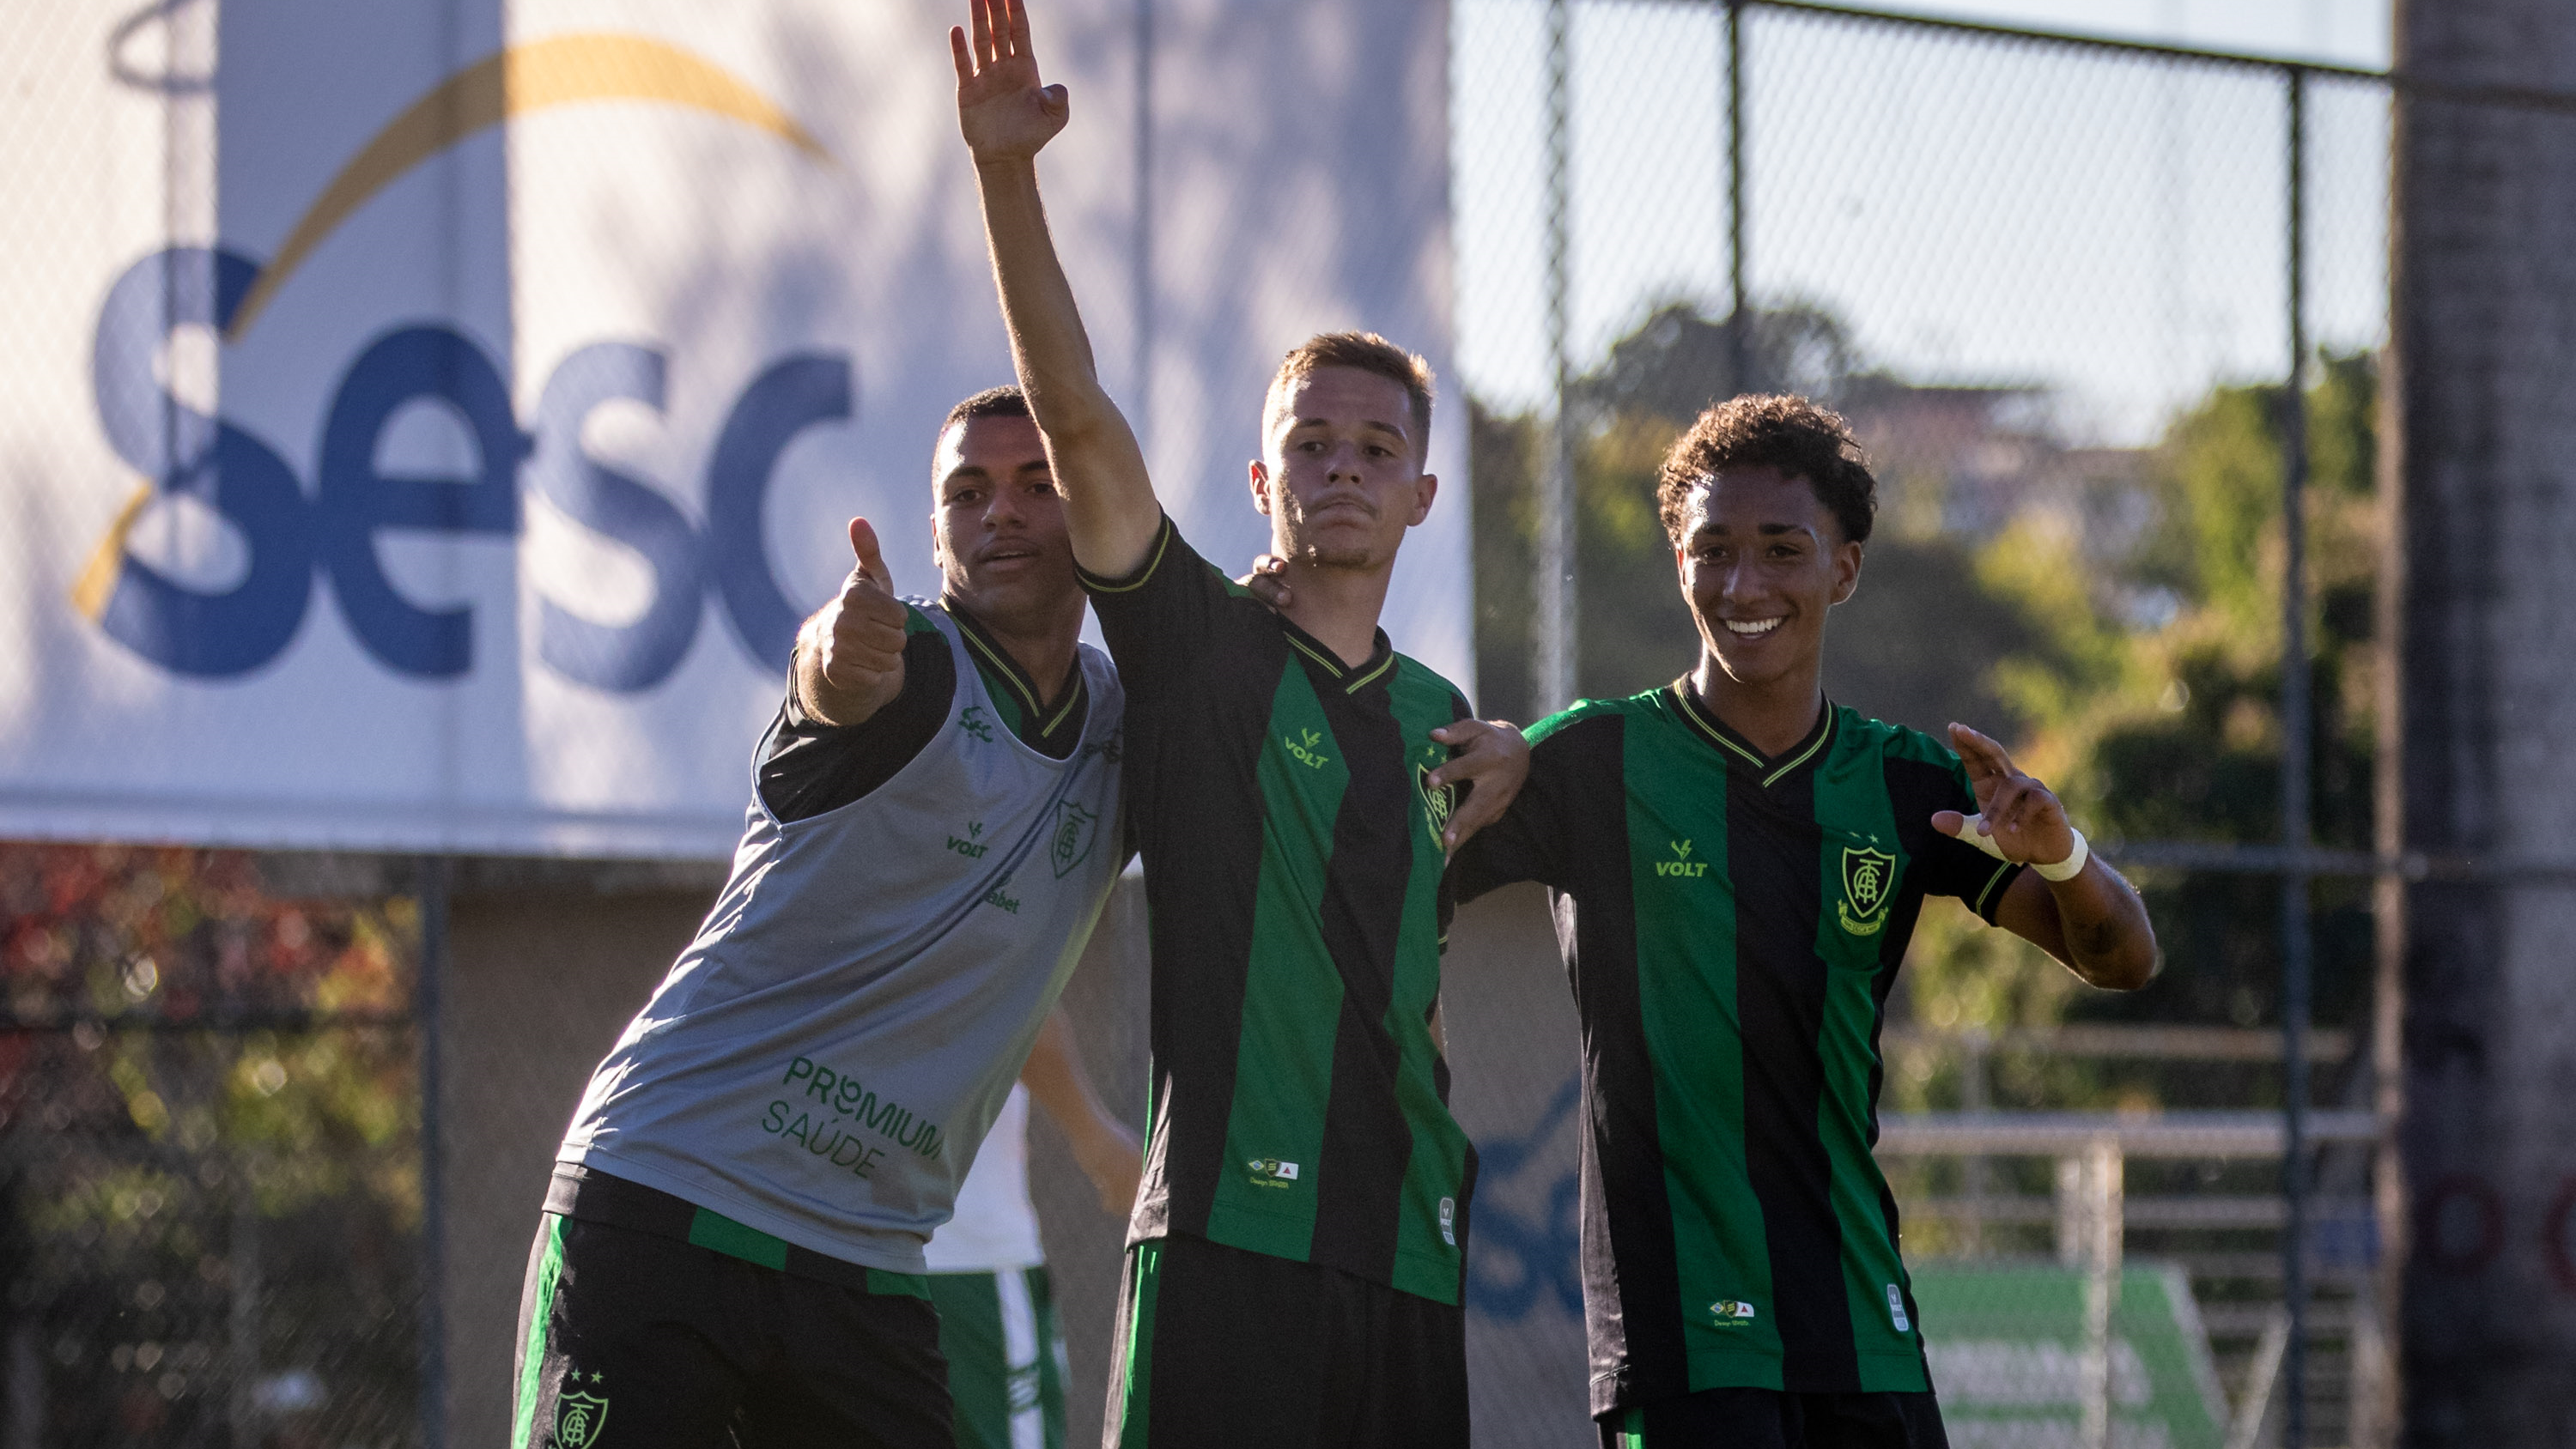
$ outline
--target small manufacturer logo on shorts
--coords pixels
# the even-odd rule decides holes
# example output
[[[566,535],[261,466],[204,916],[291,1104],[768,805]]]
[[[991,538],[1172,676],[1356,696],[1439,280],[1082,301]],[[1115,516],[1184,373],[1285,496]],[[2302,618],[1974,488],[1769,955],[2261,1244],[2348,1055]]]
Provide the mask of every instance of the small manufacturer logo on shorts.
[[[1897,1284],[1890,1283],[1886,1285],[1886,1294],[1891,1321],[1896,1331],[1903,1333],[1911,1331],[1909,1317],[1905,1310],[1903,1294]]]
[[[559,1396],[553,1443],[556,1449],[588,1449],[597,1442],[603,1430],[609,1403],[605,1396],[588,1393],[565,1393]]]
[[[1438,1209],[1441,1233],[1445,1243],[1453,1248],[1457,1245],[1454,1230],[1455,1208],[1455,1199],[1450,1197],[1444,1197],[1439,1200]]]
[[[1286,1188],[1299,1177],[1299,1164],[1295,1162],[1264,1158],[1249,1159],[1247,1167],[1251,1182],[1257,1186],[1272,1188]]]
[[[1740,1300],[1719,1300],[1709,1305],[1715,1325],[1722,1328],[1739,1327],[1753,1322],[1757,1316],[1755,1306],[1749,1302]]]

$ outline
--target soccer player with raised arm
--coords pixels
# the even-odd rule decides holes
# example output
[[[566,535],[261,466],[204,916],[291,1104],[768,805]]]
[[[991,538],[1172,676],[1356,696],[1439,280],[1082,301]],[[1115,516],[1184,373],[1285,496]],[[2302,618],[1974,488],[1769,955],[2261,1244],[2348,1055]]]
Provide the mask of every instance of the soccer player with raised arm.
[[[1098,382],[1081,321],[1044,224],[1034,158],[1068,119],[1064,89],[1041,86],[1023,5],[975,0],[972,30],[952,33],[962,131],[972,152],[1014,359],[1062,486],[1073,550],[1128,695],[1128,806],[1145,864],[1152,962],[1149,1123],[1145,1183],[1133,1215],[1106,1444],[1462,1447],[1468,1439],[1462,1294],[1475,1156],[1449,1111],[1437,1020],[1445,850],[1506,804],[1528,759],[1517,731],[1473,721],[1454,686],[1391,648],[1377,622],[1401,542],[1432,506],[1438,482],[1424,470],[1432,385],[1421,361],[1370,334],[1321,335],[1293,350],[1271,383],[1250,482],[1253,505],[1269,516],[1292,598],[1280,612],[1217,573],[1179,535],[1157,501],[1133,434]]]
[[[2138,896],[2084,844],[2057,798],[1981,733],[1953,723],[1946,743],[1827,701],[1819,687],[1828,611],[1856,589],[1875,508],[1875,485],[1843,420],[1797,397],[1741,397],[1710,409],[1676,442],[1662,465],[1657,501],[1701,641],[1697,667],[1674,684],[1626,699],[1583,702],[1532,727],[1533,766],[1513,808],[1458,853],[1454,879],[1462,900],[1517,879],[1548,884],[1581,1021],[1586,1126],[1580,1231],[1594,1414],[1607,1449],[1945,1449],[1890,1193],[1873,1159],[1882,1010],[1926,895],[1944,895],[2048,951],[2094,986],[2134,990],[2156,971],[2158,951]]]
[[[945,587],[937,602],[899,598],[867,521],[850,521],[854,566],[841,593],[802,627],[784,702],[753,760],[753,798],[730,878],[704,925],[594,1074],[560,1148],[523,1291],[513,1449],[558,1445],[951,1448],[952,1404],[924,1255],[1084,945],[1120,866],[1121,687],[1107,659],[1077,643],[1085,606],[1044,446],[1017,391],[999,388],[959,403],[942,426],[933,463],[934,535]]]

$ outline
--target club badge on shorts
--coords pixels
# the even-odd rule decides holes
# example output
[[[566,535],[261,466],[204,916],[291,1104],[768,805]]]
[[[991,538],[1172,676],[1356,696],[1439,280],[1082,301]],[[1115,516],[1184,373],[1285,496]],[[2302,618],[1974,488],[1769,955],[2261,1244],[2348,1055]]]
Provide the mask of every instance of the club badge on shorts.
[[[554,1449],[591,1449],[602,1433],[609,1403],[606,1397],[589,1393],[569,1393],[559,1396],[553,1441]]]

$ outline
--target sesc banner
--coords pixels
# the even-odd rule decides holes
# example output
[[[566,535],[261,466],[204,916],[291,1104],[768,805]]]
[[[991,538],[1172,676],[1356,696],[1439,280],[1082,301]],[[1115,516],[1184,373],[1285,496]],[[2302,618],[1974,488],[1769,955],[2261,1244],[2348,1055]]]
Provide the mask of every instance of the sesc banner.
[[[739,830],[756,739],[779,703],[794,628],[847,571],[846,517],[875,519],[899,588],[931,593],[929,450],[949,404],[1009,376],[943,39],[963,0],[761,0],[744,4],[267,0],[157,7],[79,1],[43,7],[12,47],[27,83],[0,95],[15,217],[1,232],[0,464],[12,506],[0,520],[0,836],[174,840],[279,847],[667,856],[723,855]],[[1449,362],[1445,6],[1359,0],[1054,0],[1037,11],[1043,62],[1074,90],[1074,125],[1041,162],[1052,216],[1107,382],[1140,425],[1166,503],[1209,558],[1246,565],[1268,536],[1245,491],[1263,384],[1281,351],[1314,330],[1363,325]],[[1449,405],[1435,428],[1433,466],[1450,485],[1407,547],[1387,623],[1399,647],[1471,682],[1464,419]]]

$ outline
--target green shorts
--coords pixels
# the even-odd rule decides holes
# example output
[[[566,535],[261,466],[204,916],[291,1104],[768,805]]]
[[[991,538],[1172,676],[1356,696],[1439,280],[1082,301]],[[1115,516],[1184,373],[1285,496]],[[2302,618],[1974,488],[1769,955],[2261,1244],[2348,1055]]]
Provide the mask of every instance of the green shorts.
[[[1046,1270],[1042,1267],[982,1273],[938,1273],[929,1275],[930,1297],[940,1315],[939,1344],[946,1361],[958,1449],[1061,1449],[1065,1441],[1065,1355]]]

